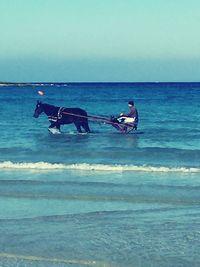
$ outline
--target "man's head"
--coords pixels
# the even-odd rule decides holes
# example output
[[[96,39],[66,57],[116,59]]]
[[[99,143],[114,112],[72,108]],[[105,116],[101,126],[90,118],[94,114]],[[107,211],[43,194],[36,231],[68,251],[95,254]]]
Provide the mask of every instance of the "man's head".
[[[134,106],[134,101],[130,101],[129,100],[128,105],[130,108]]]

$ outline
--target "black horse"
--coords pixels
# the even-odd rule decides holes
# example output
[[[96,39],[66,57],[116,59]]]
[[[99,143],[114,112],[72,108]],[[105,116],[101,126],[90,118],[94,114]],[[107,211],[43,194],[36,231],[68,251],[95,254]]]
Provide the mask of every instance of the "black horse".
[[[82,131],[81,127],[89,134],[90,130],[88,123],[88,118],[87,113],[85,110],[78,108],[70,108],[58,107],[40,102],[41,101],[37,101],[37,102],[35,110],[33,117],[38,118],[40,114],[44,112],[48,117],[49,120],[51,124],[49,127],[49,131],[50,130],[54,128],[58,131],[60,131],[60,127],[61,125],[74,123],[76,127],[78,132],[81,133]]]

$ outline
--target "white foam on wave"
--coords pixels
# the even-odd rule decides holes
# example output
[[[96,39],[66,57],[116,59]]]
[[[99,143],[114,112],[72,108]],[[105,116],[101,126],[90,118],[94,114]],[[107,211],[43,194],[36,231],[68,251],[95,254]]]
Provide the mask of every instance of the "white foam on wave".
[[[0,162],[0,169],[21,169],[42,170],[71,170],[92,171],[109,171],[118,172],[131,171],[136,172],[134,171],[149,172],[171,172],[196,173],[200,172],[200,168],[178,167],[163,167],[149,166],[125,165],[115,164],[111,165],[101,164],[91,164],[85,163],[73,164],[51,163],[46,162],[26,163],[27,162],[21,163],[16,163],[9,161],[3,161],[5,162]]]
[[[38,262],[48,262],[54,264],[56,263],[61,264],[68,264],[72,265],[76,264],[84,266],[102,266],[111,267],[111,264],[93,260],[84,260],[68,259],[50,258],[38,256],[26,255],[19,255],[15,254],[3,253],[0,252],[0,258],[12,259],[17,260],[23,260],[32,262],[32,263],[37,261]]]

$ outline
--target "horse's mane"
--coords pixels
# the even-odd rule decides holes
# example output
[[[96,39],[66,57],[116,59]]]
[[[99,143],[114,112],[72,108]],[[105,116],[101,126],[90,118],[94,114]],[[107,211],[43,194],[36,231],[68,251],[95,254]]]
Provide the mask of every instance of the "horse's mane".
[[[45,103],[41,103],[45,111],[47,112],[47,111],[51,113],[54,112],[55,112],[55,110],[59,108],[59,107],[49,104]]]

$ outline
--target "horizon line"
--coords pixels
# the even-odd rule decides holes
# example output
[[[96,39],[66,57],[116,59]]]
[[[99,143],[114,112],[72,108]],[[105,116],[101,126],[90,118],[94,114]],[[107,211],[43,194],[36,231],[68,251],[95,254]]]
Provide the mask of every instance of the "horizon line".
[[[37,85],[48,84],[46,85],[53,84],[103,84],[107,83],[111,84],[115,84],[119,83],[124,84],[145,84],[143,83],[150,84],[162,84],[166,83],[170,84],[181,83],[196,83],[194,84],[200,83],[200,81],[68,81],[44,82],[40,81],[36,82],[6,82],[0,81],[0,86],[7,85]]]

